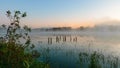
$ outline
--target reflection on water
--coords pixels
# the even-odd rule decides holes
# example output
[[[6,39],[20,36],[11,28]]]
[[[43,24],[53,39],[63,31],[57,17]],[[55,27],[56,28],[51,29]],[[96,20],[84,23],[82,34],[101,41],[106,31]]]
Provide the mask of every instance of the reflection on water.
[[[78,68],[82,66],[84,68],[86,68],[90,66],[92,68],[92,66],[91,65],[95,66],[94,65],[95,62],[96,62],[101,61],[97,64],[95,65],[99,66],[103,62],[105,63],[106,67],[107,68],[109,68],[112,63],[114,67],[117,63],[116,59],[118,59],[120,56],[120,32],[115,33],[105,32],[107,33],[93,32],[43,32],[33,31],[31,34],[31,38],[33,43],[36,45],[36,49],[41,53],[41,57],[37,60],[40,60],[51,65],[51,68],[74,68],[78,67]],[[80,60],[82,59],[80,58],[85,58],[85,60]],[[102,59],[99,60],[99,58],[103,58]],[[94,64],[92,64],[89,63],[92,62]],[[114,56],[116,57],[114,59],[113,55]],[[110,64],[106,63],[109,62],[110,62]],[[111,55],[113,57],[109,57]],[[109,59],[110,58],[111,59],[113,60],[109,60]],[[104,63],[103,66],[101,68],[103,67],[104,68]],[[105,62],[103,59],[105,59]],[[108,58],[108,61],[107,59],[106,58]],[[115,60],[114,62],[112,61]],[[0,35],[2,35],[1,33]],[[116,58],[117,56],[118,58]],[[95,59],[95,61],[93,60]],[[82,63],[80,62],[82,61]],[[86,62],[87,60],[87,64]],[[116,66],[115,68],[117,68]],[[80,65],[81,64],[83,65]]]
[[[40,32],[42,33],[35,33],[31,34],[33,42],[34,43],[36,44],[36,49],[38,49],[42,54],[42,56],[38,59],[41,60],[47,63],[50,63],[52,68],[57,68],[55,67],[62,68],[72,68],[79,67],[77,68],[81,67],[78,65],[78,60],[79,62],[80,56],[79,58],[80,53],[93,54],[95,53],[93,52],[97,52],[105,56],[113,55],[114,56],[119,57],[120,52],[119,48],[120,50],[120,35],[116,34],[110,34],[110,36],[107,32],[107,34],[103,34],[103,32],[101,35],[96,33],[96,34],[94,33],[89,35],[88,33],[85,34],[77,32],[79,33],[77,34],[72,34],[63,32],[63,35],[61,31],[60,33],[58,32],[51,32],[47,33],[49,32],[44,33]],[[86,68],[90,65],[83,64],[83,67],[87,66],[86,67]],[[109,68],[109,64],[108,67]]]

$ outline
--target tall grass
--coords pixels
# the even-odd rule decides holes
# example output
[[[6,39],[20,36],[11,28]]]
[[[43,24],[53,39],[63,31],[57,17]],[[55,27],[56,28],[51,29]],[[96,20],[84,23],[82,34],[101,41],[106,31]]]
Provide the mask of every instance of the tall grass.
[[[108,56],[103,55],[103,54],[96,51],[92,52],[94,53],[87,53],[85,52],[79,53],[79,63],[81,67],[81,68],[85,67],[82,65],[86,65],[87,67],[88,68],[119,68],[120,62],[119,58],[111,55],[106,55]]]

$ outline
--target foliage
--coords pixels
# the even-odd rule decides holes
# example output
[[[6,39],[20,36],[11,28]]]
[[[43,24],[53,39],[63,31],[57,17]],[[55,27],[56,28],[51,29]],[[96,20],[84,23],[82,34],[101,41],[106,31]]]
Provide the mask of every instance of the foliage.
[[[84,67],[81,65],[85,65],[84,64],[88,67],[86,68],[118,68],[118,67],[120,64],[119,65],[120,60],[118,59],[119,58],[111,55],[106,56],[101,53],[99,53],[95,51],[94,52],[90,54],[91,53],[82,52],[84,53],[80,52],[82,53],[79,53],[79,63],[81,67],[82,68]]]
[[[34,50],[34,44],[31,43],[31,39],[29,33],[30,31],[31,33],[31,29],[27,26],[21,27],[20,24],[20,19],[26,17],[26,12],[22,13],[19,11],[15,11],[14,14],[10,13],[12,12],[8,10],[6,13],[8,14],[6,14],[10,21],[10,24],[8,26],[4,25],[1,26],[8,31],[6,32],[5,36],[1,37],[0,38],[0,68],[45,68],[45,64],[41,62],[36,61],[36,60],[40,55],[41,54],[36,51],[38,50]],[[33,67],[36,65],[38,67]]]

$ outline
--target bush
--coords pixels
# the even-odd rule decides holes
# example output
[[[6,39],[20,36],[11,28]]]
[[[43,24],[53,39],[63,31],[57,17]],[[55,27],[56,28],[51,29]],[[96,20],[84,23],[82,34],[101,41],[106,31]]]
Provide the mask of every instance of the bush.
[[[32,30],[27,26],[21,27],[20,24],[20,19],[26,17],[26,12],[22,13],[19,11],[15,11],[14,14],[10,13],[12,12],[8,10],[6,13],[8,14],[6,14],[10,21],[10,25],[6,26],[7,25],[2,25],[3,28],[7,30],[5,36],[1,37],[0,38],[0,68],[35,68],[39,67],[37,68],[44,68],[45,66],[45,64],[41,62],[38,62],[36,59],[40,56],[40,52],[39,54],[35,49],[34,51],[34,46],[31,42],[31,40],[29,34],[29,32]],[[34,67],[36,65],[37,67]]]

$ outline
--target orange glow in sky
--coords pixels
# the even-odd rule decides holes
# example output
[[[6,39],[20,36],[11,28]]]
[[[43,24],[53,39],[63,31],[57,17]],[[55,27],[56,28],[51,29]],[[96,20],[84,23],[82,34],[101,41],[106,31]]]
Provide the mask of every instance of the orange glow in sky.
[[[0,9],[1,7],[0,14],[0,25],[3,24],[8,24],[8,22],[6,18],[5,13],[7,10],[11,10],[13,13],[16,10],[21,10],[19,11],[27,12],[27,18],[25,18],[22,24],[22,25],[26,25],[30,26],[34,28],[51,27],[69,27],[76,28],[81,26],[88,27],[93,27],[94,25],[103,24],[110,24],[115,25],[113,24],[120,25],[120,0],[87,0],[51,0],[46,1],[44,0],[36,0],[38,1],[30,0],[29,2],[24,0],[14,1],[9,1],[7,2],[3,0],[0,3]]]

